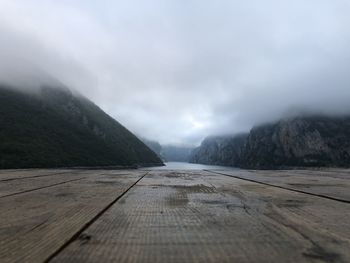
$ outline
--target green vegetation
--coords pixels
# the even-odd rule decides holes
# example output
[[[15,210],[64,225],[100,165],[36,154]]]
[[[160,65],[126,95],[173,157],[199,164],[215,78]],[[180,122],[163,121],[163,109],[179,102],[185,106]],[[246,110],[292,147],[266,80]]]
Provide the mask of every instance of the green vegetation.
[[[92,166],[135,165],[162,164],[160,159],[134,135],[90,101],[78,95],[74,95],[68,90],[61,88],[44,87],[34,92],[25,92],[2,86],[0,90],[0,168],[52,167]]]

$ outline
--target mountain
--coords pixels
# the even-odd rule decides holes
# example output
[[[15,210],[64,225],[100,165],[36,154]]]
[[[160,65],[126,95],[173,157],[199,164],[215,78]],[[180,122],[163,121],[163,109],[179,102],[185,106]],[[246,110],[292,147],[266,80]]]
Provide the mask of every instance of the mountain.
[[[261,169],[291,167],[304,167],[313,166],[317,167],[328,166],[336,166],[343,167],[350,166],[350,117],[309,116],[284,119],[272,124],[266,124],[252,129],[245,144],[243,153],[240,162],[240,167]]]
[[[162,146],[161,154],[165,160],[165,161],[172,162],[189,162],[190,155],[193,149],[193,147],[179,146],[169,145],[166,145]]]
[[[141,165],[162,165],[162,162],[155,153],[146,146],[135,136],[119,123],[104,112],[100,108],[83,96],[76,94],[65,88],[45,86],[29,91],[22,89],[14,88],[4,85],[0,85],[0,168],[54,167],[91,166],[118,166]]]
[[[192,151],[189,161],[192,163],[197,163],[214,165],[233,166],[238,166],[243,145],[244,145],[247,134],[239,134],[232,136],[215,136],[207,137],[201,144],[201,145]]]
[[[156,153],[159,158],[162,159],[163,159],[162,154],[161,156],[162,147],[158,142],[150,140],[144,138],[140,138],[141,141],[155,153]]]
[[[159,142],[151,140],[145,138],[141,138],[142,141],[151,149],[163,160],[167,162],[188,162],[192,151],[195,148],[191,147],[174,145],[161,145]]]
[[[237,166],[237,167],[253,169],[273,169],[295,167],[350,167],[350,116],[336,117],[332,116],[317,116],[301,116],[283,119],[273,123],[261,125],[253,128],[248,135],[244,135],[236,137],[209,137],[202,142],[201,146],[193,151],[190,161],[196,163]]]

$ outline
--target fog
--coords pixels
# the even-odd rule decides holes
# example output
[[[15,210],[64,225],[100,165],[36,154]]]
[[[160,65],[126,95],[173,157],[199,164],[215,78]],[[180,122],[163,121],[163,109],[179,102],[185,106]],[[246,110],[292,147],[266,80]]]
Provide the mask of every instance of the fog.
[[[158,141],[163,144],[177,144],[196,145],[207,135],[235,133],[249,130],[253,125],[277,119],[292,112],[319,112],[331,114],[350,113],[350,2],[343,0],[280,1],[276,0],[257,1],[220,0],[216,1],[202,0],[99,1],[95,0],[58,1],[40,0],[0,0],[0,81],[10,83],[28,88],[41,82],[61,82],[85,95],[137,135]]]

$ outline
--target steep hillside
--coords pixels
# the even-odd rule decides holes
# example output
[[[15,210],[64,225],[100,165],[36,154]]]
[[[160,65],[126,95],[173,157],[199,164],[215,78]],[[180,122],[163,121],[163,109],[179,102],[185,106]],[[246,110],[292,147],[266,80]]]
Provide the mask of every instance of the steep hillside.
[[[308,116],[298,117],[283,119],[277,122],[263,125],[253,128],[250,132],[248,136],[244,135],[239,137],[209,137],[202,142],[201,146],[194,150],[190,161],[196,163],[219,165],[227,165],[253,169],[272,169],[296,167],[350,167],[350,117]]]
[[[165,161],[172,162],[189,162],[190,155],[193,149],[193,147],[180,146],[168,145],[163,145],[162,148],[161,153],[165,160]]]
[[[350,117],[309,116],[311,117],[299,117],[282,120],[272,124],[267,124],[252,129],[247,139],[240,162],[241,167],[262,169],[267,168],[279,168],[295,166],[299,167],[306,166],[350,166]]]
[[[190,157],[190,163],[197,163],[214,165],[237,166],[239,165],[240,157],[243,145],[244,145],[247,134],[240,134],[233,136],[221,136],[209,137],[205,139],[198,148],[194,149]]]
[[[162,159],[163,159],[162,155],[161,154],[162,147],[158,142],[146,139],[147,138],[140,138],[141,141],[155,153],[156,153],[159,158]]]
[[[35,91],[26,92],[1,85],[0,93],[0,168],[50,167],[87,166],[97,166],[147,164],[163,164],[156,154],[125,128],[90,101],[80,95],[76,95],[64,88],[42,87]]]
[[[156,141],[150,140],[143,138],[140,139],[151,149],[163,160],[166,162],[188,162],[192,151],[194,147],[181,146],[175,145],[160,145],[160,143]]]

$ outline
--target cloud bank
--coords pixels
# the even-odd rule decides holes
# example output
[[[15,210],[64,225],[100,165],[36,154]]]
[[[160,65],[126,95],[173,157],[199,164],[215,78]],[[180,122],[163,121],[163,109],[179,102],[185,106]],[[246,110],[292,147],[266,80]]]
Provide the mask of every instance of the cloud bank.
[[[217,1],[201,0],[101,1],[0,0],[0,81],[10,81],[26,85],[28,76],[45,72],[88,97],[136,134],[166,144],[198,144],[206,135],[233,133],[246,131],[256,124],[275,119],[292,110],[307,110],[338,114],[350,112],[350,15],[350,2],[343,0],[280,1],[276,0],[258,1],[221,0]]]

